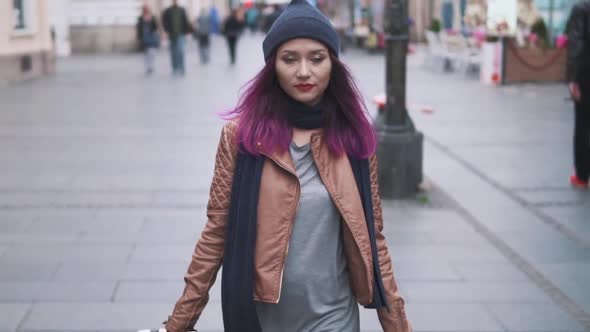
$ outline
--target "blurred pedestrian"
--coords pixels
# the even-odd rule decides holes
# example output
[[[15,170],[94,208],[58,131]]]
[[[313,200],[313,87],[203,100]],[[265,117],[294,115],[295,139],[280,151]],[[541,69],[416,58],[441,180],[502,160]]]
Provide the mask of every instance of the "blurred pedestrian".
[[[160,42],[158,25],[148,5],[144,5],[142,8],[142,13],[139,17],[136,25],[137,37],[140,47],[144,54],[144,62],[146,75],[151,75],[154,71],[155,58]]]
[[[266,34],[269,31],[274,23],[282,13],[282,9],[281,9],[280,5],[276,4],[275,5],[269,6],[265,11],[266,14],[264,18],[263,30]]]
[[[185,9],[178,5],[178,0],[173,0],[172,5],[165,10],[162,15],[162,22],[169,39],[170,45],[171,64],[172,66],[173,74],[177,74],[184,75],[185,73],[184,50],[185,44],[185,35],[191,32],[192,28],[187,16]]]
[[[246,12],[246,23],[252,34],[256,32],[258,25],[259,16],[260,12],[256,6],[251,6]]]
[[[583,188],[588,188],[588,182],[590,175],[590,1],[586,0],[574,6],[568,21],[568,75],[569,89],[575,104],[574,154],[575,174],[570,177],[570,182],[574,187]]]
[[[209,15],[210,17],[211,27],[210,32],[213,34],[219,34],[220,32],[220,22],[218,10],[216,6],[212,5],[210,9]]]
[[[384,225],[378,186],[375,131],[368,119],[366,106],[351,74],[339,58],[339,37],[325,16],[305,0],[293,0],[282,16],[276,21],[263,43],[265,66],[249,83],[235,108],[225,115],[229,119],[224,126],[218,147],[207,212],[208,220],[196,245],[185,279],[185,288],[165,326],[168,332],[183,332],[192,329],[203,310],[222,263],[221,297],[225,332],[253,332],[266,331],[299,332],[303,331],[360,332],[359,303],[369,308],[375,308],[384,332],[410,332],[411,328],[406,316],[404,301],[398,291],[383,229]]]
[[[198,44],[200,59],[201,64],[207,64],[210,59],[210,31],[211,25],[210,18],[209,14],[207,10],[203,8],[200,13],[195,22],[195,30],[194,34]]]
[[[227,42],[230,59],[230,63],[233,65],[236,61],[236,54],[237,42],[242,30],[243,26],[243,22],[239,19],[238,15],[238,11],[236,9],[232,9],[230,15],[228,16],[223,24],[223,32],[225,36]]]

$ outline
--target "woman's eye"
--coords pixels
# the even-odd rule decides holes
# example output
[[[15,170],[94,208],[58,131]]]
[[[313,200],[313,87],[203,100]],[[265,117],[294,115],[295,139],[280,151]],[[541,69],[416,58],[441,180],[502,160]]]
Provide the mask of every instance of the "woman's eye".
[[[288,64],[290,64],[294,62],[295,62],[295,58],[289,57],[288,58],[284,58],[282,59],[283,61],[284,62]]]
[[[321,63],[324,59],[324,57],[315,57],[311,59],[312,62],[316,64],[317,64]]]

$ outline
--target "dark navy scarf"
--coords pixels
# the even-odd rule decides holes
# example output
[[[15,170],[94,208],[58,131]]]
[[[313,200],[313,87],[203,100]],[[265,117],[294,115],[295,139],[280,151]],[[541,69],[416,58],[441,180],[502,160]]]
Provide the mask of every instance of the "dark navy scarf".
[[[233,179],[230,206],[226,228],[222,276],[222,303],[224,327],[225,332],[261,332],[255,305],[253,298],[254,294],[254,261],[256,241],[257,211],[261,176],[265,157],[239,152],[238,155]],[[369,163],[368,159],[349,158],[361,198],[370,239],[373,264],[373,302],[366,308],[374,308],[387,307],[386,299],[381,274],[377,250],[371,188]],[[324,116],[309,112],[321,112],[319,108],[301,105],[297,116],[287,119],[295,127],[300,127],[303,122],[307,130],[324,127]]]

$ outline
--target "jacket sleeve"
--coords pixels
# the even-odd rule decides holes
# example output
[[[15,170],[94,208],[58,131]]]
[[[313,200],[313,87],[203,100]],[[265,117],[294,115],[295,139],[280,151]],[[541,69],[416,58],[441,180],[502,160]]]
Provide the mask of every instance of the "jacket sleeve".
[[[232,181],[237,153],[237,147],[235,143],[235,124],[229,121],[223,129],[216,156],[214,172],[207,209],[208,220],[196,245],[188,271],[184,278],[186,285],[184,291],[174,307],[174,311],[165,324],[166,330],[170,332],[184,332],[193,328],[209,298],[209,290],[214,283],[223,258],[225,230],[230,202]]]
[[[578,76],[581,63],[581,61],[584,61],[583,56],[585,45],[584,33],[586,20],[585,16],[584,9],[580,4],[573,7],[573,8],[569,18],[567,26],[568,34],[568,45],[567,68],[567,77],[569,82],[577,81]]]
[[[411,326],[406,317],[404,300],[400,294],[394,276],[392,262],[387,247],[386,240],[383,234],[383,227],[384,227],[380,196],[379,195],[377,158],[374,154],[370,159],[370,173],[372,197],[374,219],[376,228],[376,238],[381,274],[387,301],[389,308],[380,308],[377,310],[380,323],[384,332],[411,332]]]

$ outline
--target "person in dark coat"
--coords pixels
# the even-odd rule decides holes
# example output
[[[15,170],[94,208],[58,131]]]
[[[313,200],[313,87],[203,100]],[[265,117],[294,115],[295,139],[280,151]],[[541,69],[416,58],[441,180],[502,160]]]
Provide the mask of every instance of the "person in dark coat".
[[[227,41],[230,58],[230,62],[232,65],[235,64],[236,58],[236,51],[237,43],[239,36],[242,32],[243,24],[238,17],[237,10],[234,9],[225,21],[223,25],[223,32],[225,36]]]
[[[183,7],[179,6],[177,0],[173,0],[172,5],[165,10],[162,15],[162,21],[164,29],[168,35],[170,43],[171,65],[172,63],[173,74],[177,74],[184,75],[185,71],[184,58],[184,53],[185,35],[192,32],[192,28],[187,16],[185,9]]]
[[[144,61],[146,73],[148,75],[152,74],[154,70],[154,65],[157,49],[159,45],[158,25],[150,9],[146,4],[142,8],[142,14],[139,18],[136,27],[137,33],[137,37],[141,49],[144,53]]]
[[[568,21],[568,58],[567,73],[570,93],[575,103],[574,157],[575,174],[570,177],[570,182],[574,187],[583,188],[588,188],[588,182],[590,175],[590,1],[586,0],[574,6]]]

